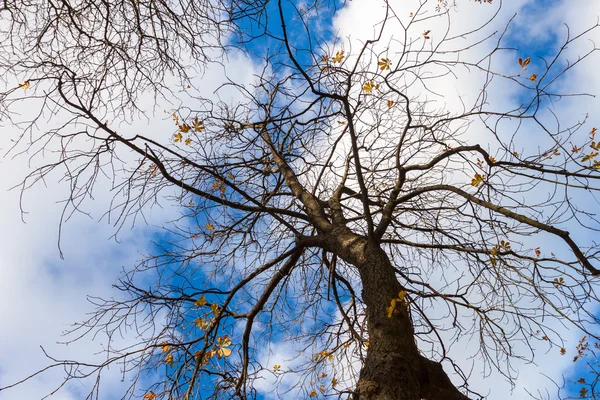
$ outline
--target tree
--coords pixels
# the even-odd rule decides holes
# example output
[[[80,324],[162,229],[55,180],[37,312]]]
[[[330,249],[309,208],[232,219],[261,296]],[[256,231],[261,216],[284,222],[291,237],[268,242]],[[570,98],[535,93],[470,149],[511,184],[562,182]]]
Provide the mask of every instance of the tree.
[[[269,374],[280,381],[291,375],[297,384],[279,389],[317,397],[333,394],[352,399],[465,399],[479,397],[451,346],[466,336],[479,343],[478,359],[513,380],[512,358],[534,357],[534,342],[547,342],[557,350],[565,347],[552,322],[571,324],[597,339],[590,325],[598,322],[590,305],[597,301],[598,247],[591,238],[599,225],[594,212],[582,199],[599,189],[597,128],[548,112],[556,101],[570,97],[555,89],[575,66],[596,50],[594,46],[574,64],[562,63],[567,46],[586,37],[597,25],[567,38],[551,58],[535,58],[504,47],[504,33],[487,35],[488,20],[457,34],[451,24],[454,9],[445,2],[422,2],[407,16],[401,7],[382,1],[382,18],[370,38],[344,42],[318,24],[344,5],[331,2],[187,2],[183,1],[81,2],[31,0],[20,5],[5,1],[2,28],[2,75],[21,79],[1,94],[3,118],[23,131],[13,150],[57,156],[25,177],[23,189],[61,170],[72,188],[63,216],[77,211],[92,192],[99,173],[114,177],[115,202],[109,213],[119,227],[165,196],[181,206],[181,218],[173,222],[158,251],[123,276],[116,286],[125,296],[117,299],[94,299],[96,314],[73,329],[73,334],[136,332],[138,344],[127,348],[107,347],[103,364],[55,359],[51,367],[65,368],[68,380],[99,375],[110,365],[119,364],[132,383],[125,396],[149,399],[244,398],[256,396],[255,386]],[[251,85],[227,81],[220,90],[235,90],[236,100],[229,102],[193,90],[192,76],[202,69],[226,62],[226,55],[241,50],[248,52],[264,67]],[[156,109],[171,100],[174,133],[167,137],[131,130],[121,122],[144,116],[141,93],[151,91]],[[429,83],[464,75],[464,71],[485,77],[479,95],[468,103],[442,105]],[[263,365],[258,357],[265,343],[285,339],[301,351],[289,365]],[[520,101],[515,108],[497,110],[489,99],[499,83],[513,88]],[[19,119],[19,104],[33,104],[40,111],[31,118]],[[515,74],[495,62],[506,51],[514,58]],[[56,126],[43,130],[38,125],[49,116]],[[144,372],[163,371],[149,384]],[[487,49],[485,57],[470,58],[479,48]],[[99,378],[88,396],[97,399]],[[157,279],[151,286],[144,282],[147,274]],[[524,135],[537,142],[525,147]]]

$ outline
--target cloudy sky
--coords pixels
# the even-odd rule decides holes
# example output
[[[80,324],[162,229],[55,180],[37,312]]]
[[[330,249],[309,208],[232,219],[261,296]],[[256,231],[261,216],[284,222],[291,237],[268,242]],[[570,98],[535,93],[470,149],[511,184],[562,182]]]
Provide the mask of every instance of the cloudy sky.
[[[112,284],[124,268],[131,266],[150,248],[152,238],[164,223],[177,216],[178,210],[167,203],[161,208],[157,207],[147,213],[148,222],[127,225],[114,240],[115,228],[102,218],[110,202],[109,182],[101,182],[94,201],[86,202],[85,209],[89,216],[77,214],[63,227],[61,242],[65,260],[60,259],[57,245],[61,203],[69,187],[58,182],[58,177],[26,191],[22,204],[26,214],[20,214],[19,189],[7,190],[19,182],[32,167],[27,156],[0,160],[0,204],[2,208],[0,226],[0,386],[14,382],[49,364],[40,347],[58,358],[91,359],[102,350],[104,338],[84,339],[68,346],[56,344],[65,340],[61,335],[72,323],[83,319],[92,308],[86,300],[87,295],[110,296]],[[505,2],[501,15],[496,20],[494,29],[503,29],[506,22],[513,14],[518,13],[510,29],[510,43],[519,48],[513,59],[533,48],[539,54],[545,50],[552,51],[566,36],[566,24],[574,34],[596,23],[600,13],[600,3],[594,0],[564,1],[531,0]],[[525,388],[535,394],[552,386],[544,374],[558,381],[570,372],[572,357],[562,357],[555,351],[546,353],[541,348],[534,364],[521,365],[515,391],[500,377],[494,375],[486,378],[475,372],[471,383],[483,393],[490,391],[489,399],[526,398]],[[351,0],[333,22],[341,39],[359,40],[368,39],[379,14],[373,0]],[[595,54],[571,74],[563,84],[572,92],[600,93],[600,77],[597,73],[600,54]],[[63,375],[63,371],[53,371],[36,378],[26,384],[0,394],[0,400],[23,399],[36,399],[53,390]],[[494,7],[465,0],[457,0],[458,6],[453,15],[453,26],[464,28],[491,14]],[[585,116],[588,112],[592,120],[600,121],[594,114],[600,107],[597,99],[586,98],[565,105],[564,114]],[[234,79],[249,81],[252,77],[253,67],[242,57],[232,57],[226,67]],[[593,39],[600,45],[600,31],[596,31],[566,50],[571,62],[591,48]],[[118,371],[112,371],[103,378],[104,399],[114,399],[122,385]],[[441,84],[440,89],[470,96],[474,82],[458,80]],[[202,81],[208,91],[223,80],[222,70],[209,71]],[[84,388],[83,382],[80,388],[74,385],[52,397],[58,399],[79,399]],[[14,132],[4,126],[0,135],[0,148],[7,149]],[[286,358],[287,348],[277,345],[277,350],[267,362],[275,364]],[[564,337],[573,349],[581,334],[572,330],[564,330]],[[513,94],[497,91],[498,102],[510,102]],[[405,2],[406,14],[411,13],[412,2]],[[160,126],[161,114],[153,124],[153,130]],[[506,66],[515,61],[506,56]],[[431,34],[435,41],[435,27]]]

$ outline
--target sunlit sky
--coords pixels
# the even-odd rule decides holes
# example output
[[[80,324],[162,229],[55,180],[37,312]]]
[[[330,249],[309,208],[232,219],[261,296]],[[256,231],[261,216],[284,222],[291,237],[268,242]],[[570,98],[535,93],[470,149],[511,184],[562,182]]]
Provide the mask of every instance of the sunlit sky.
[[[8,190],[19,183],[31,168],[27,155],[0,160],[0,204],[2,208],[0,227],[0,386],[15,382],[46,366],[50,360],[45,357],[41,347],[51,356],[67,359],[93,359],[103,348],[104,337],[85,338],[67,346],[57,343],[66,341],[62,334],[73,323],[84,319],[93,308],[86,300],[86,295],[107,296],[113,294],[111,286],[124,268],[131,267],[147,253],[164,224],[178,216],[179,209],[167,202],[146,212],[146,221],[128,222],[114,239],[115,229],[103,215],[110,203],[109,181],[100,182],[94,200],[86,202],[85,209],[90,215],[75,214],[63,227],[61,242],[64,258],[60,258],[57,246],[61,203],[69,188],[56,177],[27,190],[20,210],[20,188]],[[593,0],[568,1],[531,0],[505,2],[493,28],[502,30],[512,15],[518,14],[510,26],[505,45],[518,49],[504,60],[507,66],[522,54],[536,59],[551,54],[565,41],[568,26],[573,35],[595,24],[600,16],[600,2]],[[471,383],[477,391],[490,394],[487,398],[491,400],[528,398],[526,390],[555,398],[551,378],[561,384],[563,377],[571,378],[580,372],[573,371],[572,354],[561,356],[555,349],[551,351],[541,347],[533,364],[515,364],[519,377],[514,388],[498,375],[485,376],[473,370]],[[375,0],[351,0],[337,15],[334,21],[320,21],[324,25],[330,25],[340,41],[369,39],[378,13]],[[572,92],[600,93],[599,54],[594,54],[568,76],[561,84]],[[40,398],[52,390],[64,374],[57,370],[45,373],[20,386],[0,394],[0,400]],[[457,0],[457,8],[452,11],[455,25],[464,27],[488,16],[497,5],[480,4],[467,0]],[[239,54],[229,58],[225,67],[230,78],[248,83],[259,66]],[[588,113],[592,121],[600,121],[594,114],[600,107],[597,99],[587,98],[564,105],[553,105],[563,113],[583,119]],[[101,399],[117,399],[124,387],[118,369],[112,368],[103,378]],[[591,48],[594,38],[600,46],[600,31],[596,30],[587,38],[576,43],[565,53],[571,62]],[[62,399],[82,399],[90,382],[70,385],[51,398]],[[198,85],[208,92],[224,80],[222,67],[207,72]],[[291,350],[283,343],[276,343],[267,361],[270,365],[281,362]],[[444,83],[443,89],[468,95],[474,82],[457,81]],[[574,330],[560,328],[573,352],[581,333]],[[7,149],[15,132],[3,128],[0,138],[0,148]],[[170,129],[169,122],[161,122],[163,115],[158,115],[149,129]],[[500,103],[514,98],[515,94],[498,92],[496,101]],[[137,121],[130,129],[148,129],[146,121]],[[410,12],[410,2],[406,2],[406,14]]]

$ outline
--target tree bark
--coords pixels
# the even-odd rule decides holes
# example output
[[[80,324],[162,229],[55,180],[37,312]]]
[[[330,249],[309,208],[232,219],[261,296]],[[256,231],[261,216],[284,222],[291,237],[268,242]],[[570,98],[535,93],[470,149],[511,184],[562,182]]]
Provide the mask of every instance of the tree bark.
[[[363,286],[362,299],[366,306],[366,311],[369,345],[367,355],[358,380],[353,399],[358,400],[469,400],[452,383],[439,362],[431,361],[420,354],[415,340],[414,329],[410,315],[410,307],[398,304],[390,319],[387,314],[387,308],[392,300],[404,289],[397,278],[388,255],[378,246],[368,242],[366,238],[346,232],[338,232],[336,243],[339,256],[357,267]]]

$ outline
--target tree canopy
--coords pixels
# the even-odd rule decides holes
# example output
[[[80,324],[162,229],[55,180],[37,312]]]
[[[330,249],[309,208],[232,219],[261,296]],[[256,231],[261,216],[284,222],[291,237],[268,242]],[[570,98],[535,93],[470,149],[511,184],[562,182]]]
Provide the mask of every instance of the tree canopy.
[[[580,357],[589,352],[587,340],[598,339],[596,307],[600,267],[595,193],[600,189],[600,137],[586,118],[555,112],[554,104],[589,95],[569,92],[564,80],[598,48],[593,45],[573,63],[564,62],[568,47],[588,37],[599,25],[565,31],[563,42],[550,54],[537,55],[509,46],[510,20],[503,31],[488,30],[500,7],[490,1],[462,2],[461,7],[491,8],[473,27],[455,25],[456,4],[422,0],[408,6],[382,0],[372,3],[378,20],[366,36],[342,37],[322,21],[333,21],[349,5],[335,0],[297,1],[152,0],[112,1],[6,1],[0,10],[0,70],[5,84],[0,96],[1,123],[20,129],[10,154],[24,153],[44,163],[24,177],[22,191],[58,175],[71,186],[61,222],[90,202],[99,175],[112,178],[114,200],[107,214],[118,229],[159,203],[178,204],[181,217],[167,224],[153,254],[126,270],[116,285],[122,297],[92,300],[96,312],[70,331],[73,338],[98,333],[135,336],[135,344],[123,348],[107,344],[104,363],[54,359],[49,367],[65,368],[67,381],[98,376],[87,398],[102,398],[100,375],[111,365],[119,366],[130,385],[123,398],[165,399],[254,398],[264,395],[257,387],[272,381],[274,397],[434,400],[473,399],[487,396],[486,388],[469,386],[470,375],[498,372],[511,381],[517,377],[512,361],[534,359],[537,344],[546,342],[553,351],[567,351],[555,323],[582,330]],[[263,353],[280,341],[290,345],[294,354],[285,364],[265,365]],[[214,93],[203,93],[196,84],[213,67],[225,72]],[[246,57],[254,75],[245,81],[227,68],[230,57]],[[157,113],[171,121],[171,133],[128,124],[152,120]],[[454,80],[477,86],[472,95],[453,94]],[[595,396],[595,384],[583,381],[582,398]],[[511,92],[511,99],[497,99],[498,87]],[[477,345],[474,354],[460,352],[465,343]],[[482,364],[484,371],[471,371],[471,358]]]

